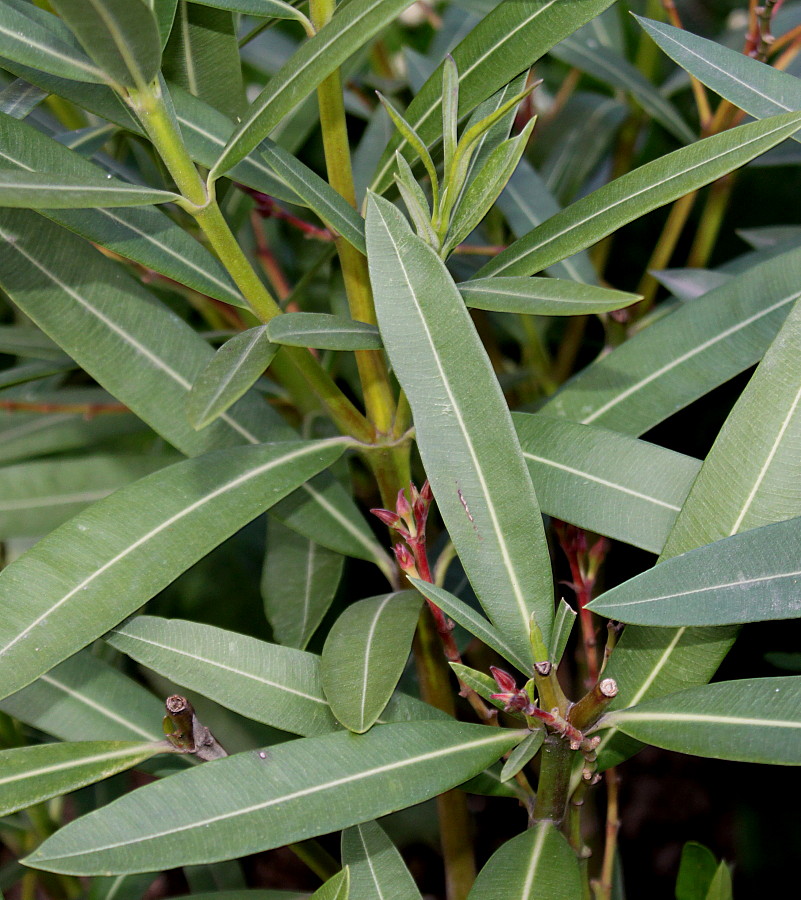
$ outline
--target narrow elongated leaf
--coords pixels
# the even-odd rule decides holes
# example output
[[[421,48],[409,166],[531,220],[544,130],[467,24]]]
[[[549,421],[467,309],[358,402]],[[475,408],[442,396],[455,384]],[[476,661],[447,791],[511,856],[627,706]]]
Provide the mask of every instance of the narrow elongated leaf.
[[[160,68],[161,56],[161,41],[156,20],[152,10],[144,3],[125,0],[53,0],[53,5],[68,24],[90,57],[115,82],[125,87],[142,88],[154,80]]]
[[[268,18],[294,19],[300,21],[304,21],[305,17],[291,5],[281,0],[192,0],[193,3],[231,11],[244,13],[252,16]]]
[[[525,767],[528,762],[536,755],[544,741],[545,734],[543,729],[539,729],[533,732],[516,746],[504,764],[500,777],[503,782],[512,778]]]
[[[602,720],[602,727],[612,726],[637,739],[669,750],[714,758],[784,765],[801,765],[801,677],[792,676],[732,681],[700,686],[640,703],[629,709],[615,711]]]
[[[313,38],[302,45],[272,78],[251,106],[243,121],[231,137],[222,154],[212,168],[211,178],[216,178],[224,174],[253,150],[291,110],[295,108],[321,81],[395,18],[409,4],[411,0],[353,0],[334,16],[328,24]]]
[[[369,821],[343,831],[341,845],[342,862],[350,869],[350,900],[422,900],[420,893],[398,850],[378,823]]]
[[[554,623],[554,630],[550,647],[549,660],[557,667],[561,661],[576,619],[577,613],[563,597],[557,607]]]
[[[266,139],[259,146],[258,151],[278,177],[294,191],[322,220],[326,225],[340,235],[359,251],[365,254],[364,233],[364,222],[356,210],[336,191],[323,179],[278,144]]]
[[[87,651],[81,651],[57,666],[20,691],[0,701],[0,710],[56,738],[69,741],[92,740],[141,740],[156,741],[162,738],[161,721],[164,711],[162,702],[141,685]]]
[[[102,72],[83,51],[69,30],[58,17],[22,0],[7,0],[0,9],[0,55],[9,59],[56,76],[81,82],[101,83],[105,80]]]
[[[373,725],[392,695],[408,658],[421,607],[420,599],[416,592],[399,592],[363,600],[349,606],[340,616],[330,630],[322,654],[322,676],[324,692],[336,719],[352,731],[362,734]]]
[[[23,119],[47,97],[46,92],[22,79],[17,79],[0,92],[0,112],[16,119]]]
[[[65,827],[26,859],[29,865],[53,871],[122,873],[237,857],[353,825],[421,801],[457,785],[489,765],[521,739],[520,732],[452,722],[425,722],[381,726],[360,737],[346,732],[299,740],[271,747],[267,757],[257,751],[238,754],[146,786]]]
[[[93,502],[103,498],[118,488],[175,461],[173,456],[93,455],[80,458],[33,461],[18,465],[0,468],[0,538],[43,535],[47,533]]]
[[[577,201],[514,243],[482,268],[478,275],[531,275],[581,250],[593,245],[625,224],[698,188],[741,166],[793,134],[801,125],[801,115],[793,113],[739,127],[705,139],[666,155],[626,174]]]
[[[458,284],[458,287],[468,307],[501,312],[541,315],[576,315],[605,312],[623,308],[642,299],[639,295],[583,283],[553,278],[519,277],[493,277],[477,279]]]
[[[214,627],[181,620],[170,620],[149,616],[139,616],[113,629],[107,637],[109,644],[185,688],[198,691],[242,715],[290,732],[306,735],[322,734],[334,730],[335,723],[322,690],[318,656]]]
[[[343,450],[341,442],[320,442],[265,445],[231,449],[178,463],[126,487],[91,507],[41,541],[0,574],[0,595],[7,607],[0,629],[0,666],[4,668],[3,697],[19,689],[120,621],[231,534],[336,459]]]
[[[0,170],[0,206],[45,209],[129,206],[146,205],[173,201],[180,198],[176,193],[131,185],[109,176],[105,183],[74,178],[59,179],[48,173],[26,172],[11,170]]]
[[[760,359],[801,292],[801,250],[796,249],[758,265],[658,321],[580,373],[542,407],[545,412],[635,435],[642,433]]]
[[[543,512],[578,526],[657,553],[661,551],[701,465],[698,460],[606,429],[573,423],[539,414],[513,413],[512,417]]]
[[[491,696],[499,692],[498,685],[492,677],[486,674],[459,663],[448,663],[458,679],[474,691],[481,697],[498,709],[503,709],[505,705],[503,701]]]
[[[86,900],[140,900],[146,893],[151,884],[159,877],[159,873],[140,873],[136,875],[124,876],[99,877],[92,880]]]
[[[261,582],[261,590],[265,606],[265,612],[277,642],[287,646],[304,649],[329,608],[338,588],[344,561],[343,556],[286,527],[270,514],[267,527],[267,544]]]
[[[801,579],[801,520],[796,518],[742,533],[668,559],[651,569],[596,598],[588,607],[601,615],[624,622],[657,626],[724,625],[755,621],[801,617],[799,586]]]
[[[309,898],[309,900],[348,900],[349,896],[350,873],[347,866],[332,877]]]
[[[801,110],[801,82],[797,77],[714,42],[666,24],[635,16],[638,22],[666,54],[673,58],[682,68],[723,97],[755,117],[762,118],[786,112]],[[794,140],[801,140],[798,135],[794,135]]]
[[[561,40],[609,6],[614,0],[578,0],[567,7],[561,0],[505,0],[487,13],[451,52],[458,71],[459,116],[469,112],[533,64]],[[428,145],[434,144],[441,134],[442,63],[431,75],[415,96],[406,113],[408,121]],[[381,192],[391,183],[395,149],[399,149],[407,155],[405,142],[397,137],[389,146],[371,185],[374,191]]]
[[[412,233],[403,215],[385,200],[371,196],[368,207],[368,258],[379,324],[391,362],[412,406],[419,449],[440,511],[474,589],[495,627],[524,660],[530,656],[529,619],[534,612],[547,642],[550,632],[553,610],[550,562],[535,494],[523,461],[506,403],[485,352],[449,273],[431,248]]]
[[[521,900],[534,900],[541,897],[550,900],[576,900],[582,893],[578,859],[564,837],[550,822],[542,822],[502,845],[493,855],[479,874],[467,900],[508,900],[512,897]]]
[[[0,751],[0,815],[5,815],[98,781],[130,768],[151,757],[170,748],[165,741],[147,744],[127,742],[88,742],[56,743],[24,747]]]
[[[733,896],[732,874],[730,869],[725,860],[719,864],[709,888],[705,900],[732,900]]]
[[[221,347],[194,383],[187,397],[187,413],[191,424],[197,429],[203,428],[217,418],[246,393],[264,372],[278,351],[278,347],[270,342],[265,325],[244,331],[232,338]]]
[[[269,339],[276,344],[323,349],[340,350],[378,349],[383,345],[377,326],[368,323],[356,321],[343,316],[320,313],[295,312],[276,317],[266,326]]]

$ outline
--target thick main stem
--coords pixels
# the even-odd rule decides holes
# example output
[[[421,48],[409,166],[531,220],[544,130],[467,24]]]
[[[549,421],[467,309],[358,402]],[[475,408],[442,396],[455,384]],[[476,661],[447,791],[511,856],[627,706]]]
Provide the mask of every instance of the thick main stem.
[[[536,821],[547,820],[554,822],[560,829],[564,827],[570,791],[570,781],[574,754],[562,737],[552,733],[547,736],[543,745],[540,774],[533,817]]]

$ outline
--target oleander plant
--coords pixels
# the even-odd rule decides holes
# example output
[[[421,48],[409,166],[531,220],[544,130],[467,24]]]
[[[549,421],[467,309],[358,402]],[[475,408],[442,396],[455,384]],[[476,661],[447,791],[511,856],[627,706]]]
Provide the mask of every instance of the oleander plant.
[[[189,895],[197,900],[637,900],[717,900],[754,895],[793,859],[801,738],[801,464],[801,3],[778,0],[179,0],[3,0],[0,12],[0,892],[9,900],[155,900]],[[648,820],[666,820],[671,838],[649,841]]]

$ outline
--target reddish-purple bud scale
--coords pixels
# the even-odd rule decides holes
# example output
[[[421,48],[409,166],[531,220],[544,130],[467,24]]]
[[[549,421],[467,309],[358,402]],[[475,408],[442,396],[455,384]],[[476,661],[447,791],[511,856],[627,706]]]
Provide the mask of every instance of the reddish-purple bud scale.
[[[490,666],[490,671],[494,679],[503,692],[517,692],[517,687],[515,679],[507,672],[495,666]]]

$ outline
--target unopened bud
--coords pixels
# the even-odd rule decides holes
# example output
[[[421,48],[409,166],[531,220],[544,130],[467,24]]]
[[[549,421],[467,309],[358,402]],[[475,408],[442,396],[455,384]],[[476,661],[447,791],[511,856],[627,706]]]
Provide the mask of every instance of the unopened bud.
[[[516,680],[507,672],[495,666],[490,666],[490,671],[494,679],[502,691],[507,691],[516,692],[517,690]]]
[[[406,573],[417,575],[414,557],[408,547],[404,544],[398,542],[393,548],[396,558],[401,569]]]
[[[396,528],[400,525],[402,521],[396,513],[386,509],[380,508],[374,508],[369,511],[382,521],[386,525],[391,528]]]
[[[405,519],[410,516],[412,509],[403,489],[399,489],[396,502],[396,511],[397,515]]]

